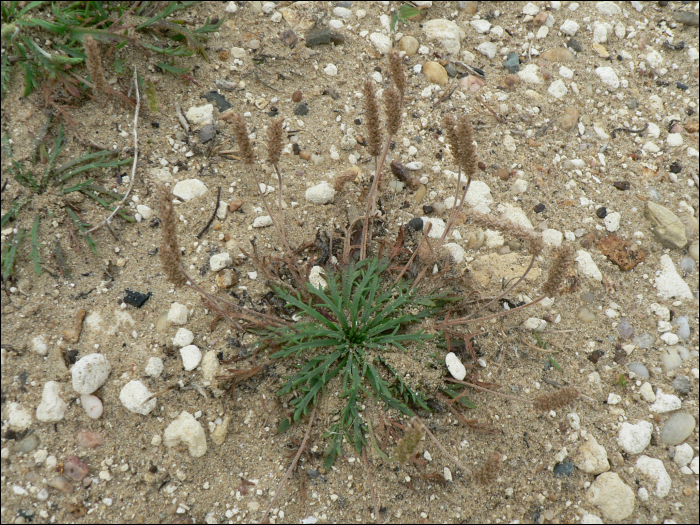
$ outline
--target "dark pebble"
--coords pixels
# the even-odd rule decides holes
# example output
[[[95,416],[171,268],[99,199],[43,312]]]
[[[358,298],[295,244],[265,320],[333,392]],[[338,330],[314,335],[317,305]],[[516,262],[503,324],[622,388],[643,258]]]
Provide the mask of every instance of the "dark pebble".
[[[151,122],[152,127],[158,129],[160,126],[159,122]]]
[[[293,143],[293,152],[295,155],[299,155],[301,153],[301,149],[297,142]]]
[[[319,471],[315,469],[309,469],[307,470],[307,474],[311,479],[315,479],[319,477],[320,475]]]
[[[688,11],[678,12],[674,13],[673,18],[676,22],[689,26],[698,27],[700,18],[699,14],[694,12]]]
[[[597,209],[596,212],[597,217],[601,218],[602,219],[606,217],[607,213],[607,209],[605,207],[601,207]]]
[[[673,380],[672,385],[676,392],[680,394],[687,394],[690,390],[690,382],[688,376],[678,376]]]
[[[433,213],[434,209],[433,210],[433,206],[429,205],[424,205],[423,208],[424,213],[427,214]]]
[[[571,462],[565,462],[556,464],[553,470],[555,477],[559,478],[560,477],[567,476],[571,475],[574,471],[574,464]]]
[[[421,218],[417,217],[412,219],[411,219],[408,224],[409,228],[415,231],[421,231],[423,228],[423,221]]]
[[[201,143],[205,143],[209,141],[215,137],[217,132],[215,128],[212,124],[208,124],[201,129],[199,133],[199,139]]]
[[[225,97],[215,91],[212,91],[200,97],[203,98],[209,102],[215,104],[219,112],[223,112],[232,107],[232,104],[227,101]]]
[[[362,125],[362,123],[361,119],[358,118],[354,120],[355,125]]]
[[[510,72],[508,73],[514,74],[518,72],[520,68],[519,55],[515,52],[511,52],[504,63],[504,67]]]
[[[300,103],[295,106],[294,113],[297,116],[305,116],[307,115],[309,110],[308,105],[307,103]]]
[[[626,191],[630,189],[630,185],[629,181],[617,181],[613,183],[613,184],[615,188],[621,191]]]
[[[600,358],[604,355],[604,351],[598,350],[595,351],[588,355],[588,360],[595,364],[599,361]]]
[[[137,308],[141,308],[145,303],[151,296],[152,292],[145,294],[139,292],[135,292],[128,289],[126,289],[125,292],[124,302],[128,304]]]
[[[336,4],[338,7],[349,8],[353,5],[353,2],[351,1],[340,1]]]
[[[280,33],[279,37],[281,42],[290,47],[294,46],[298,42],[298,38],[295,32],[291,29],[288,29]]]
[[[324,44],[329,44],[332,42],[337,45],[345,43],[345,37],[341,34],[335,32],[328,28],[325,28],[320,30],[311,32],[306,35],[306,47],[312,47]]]
[[[535,213],[539,213],[538,214],[542,212],[546,209],[546,206],[542,203],[538,203],[534,208]]]
[[[572,38],[568,41],[567,46],[578,53],[580,53],[583,49],[580,43],[574,39]]]
[[[445,68],[446,71],[449,77],[452,78],[457,77],[458,73],[454,66],[450,62]]]
[[[683,90],[688,90],[689,88],[689,86],[684,84],[680,82],[677,82],[676,85],[678,89]]]
[[[672,173],[676,174],[680,173],[682,169],[682,165],[677,161],[675,161],[670,165],[669,169]]]

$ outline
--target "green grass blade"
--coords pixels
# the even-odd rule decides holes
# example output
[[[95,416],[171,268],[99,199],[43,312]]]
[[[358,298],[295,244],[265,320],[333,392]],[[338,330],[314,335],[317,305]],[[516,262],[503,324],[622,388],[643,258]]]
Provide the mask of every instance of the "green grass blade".
[[[19,229],[16,234],[14,234],[7,240],[2,252],[2,277],[5,281],[9,276],[13,274],[19,247],[25,235],[26,231],[23,229]]]
[[[35,273],[37,277],[41,275],[41,260],[39,255],[39,251],[38,232],[40,220],[40,216],[36,214],[34,221],[31,232],[31,254],[33,262]]]

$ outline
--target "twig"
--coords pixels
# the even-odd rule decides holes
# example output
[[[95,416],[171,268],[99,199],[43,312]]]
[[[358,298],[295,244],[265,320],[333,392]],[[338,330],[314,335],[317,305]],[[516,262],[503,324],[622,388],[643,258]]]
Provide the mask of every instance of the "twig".
[[[417,416],[416,416],[423,426],[426,432],[436,445],[450,460],[467,474],[467,476],[471,477],[472,473],[470,469],[466,468],[458,459],[451,455],[437,439],[428,428],[426,424]]]
[[[183,115],[180,107],[179,104],[176,104],[175,107],[178,118],[181,125],[184,129],[187,134],[190,130],[189,125],[184,115]]]
[[[532,405],[534,401],[527,400],[513,396],[501,393],[497,391],[478,386],[469,382],[459,380],[452,378],[445,379],[450,382],[457,383],[469,386],[482,391],[500,396],[510,400],[517,401]]]
[[[498,121],[502,123],[506,123],[506,121],[495,112],[479,95],[476,95],[477,100],[479,100],[482,105],[491,112],[491,113]]]
[[[309,419],[309,423],[303,440],[293,461],[286,473],[276,492],[274,497],[265,512],[259,523],[265,523],[268,515],[281,493],[284,486],[288,480],[296,466],[297,463],[306,446],[310,433],[314,419],[317,406],[314,406]]]
[[[612,131],[612,138],[614,139],[616,138],[616,134],[618,131],[622,131],[626,132],[630,134],[638,134],[643,132],[648,128],[649,124],[647,122],[644,127],[635,130],[623,127],[617,128]]]
[[[220,200],[221,186],[218,187],[216,203],[214,211],[210,219],[200,233],[196,235],[197,238],[201,238],[211,225],[216,217],[220,204]]]
[[[375,516],[375,520],[379,523],[379,510],[378,503],[369,466],[366,449],[366,447],[363,447],[363,456],[364,462],[368,477],[372,498]]]
[[[131,175],[127,191],[122,199],[116,206],[111,214],[102,222],[83,233],[83,235],[87,235],[94,231],[96,231],[111,220],[127,200],[133,187],[134,183],[139,152],[138,134],[137,130],[140,106],[140,95],[138,87],[137,72],[136,68],[134,67],[133,79],[136,91],[136,97],[137,101],[134,116],[133,132],[134,136],[134,150]]]

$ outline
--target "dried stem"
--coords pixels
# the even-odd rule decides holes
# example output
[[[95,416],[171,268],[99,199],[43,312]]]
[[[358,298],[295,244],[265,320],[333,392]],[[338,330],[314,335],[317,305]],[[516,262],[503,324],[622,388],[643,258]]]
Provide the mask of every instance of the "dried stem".
[[[295,468],[299,459],[305,448],[308,440],[314,419],[317,406],[314,406],[309,418],[309,423],[303,440],[292,463],[286,473],[283,479],[278,487],[274,497],[265,512],[260,522],[261,523],[265,523],[270,511],[276,502],[291,474]]]
[[[379,508],[375,490],[374,487],[370,469],[367,456],[366,447],[363,447],[363,457],[371,492],[374,510],[375,517],[375,521],[379,523]]]
[[[426,424],[420,418],[416,416],[423,426],[426,432],[440,450],[456,465],[466,474],[471,477],[472,473],[471,470],[466,467],[455,457],[451,455],[437,439],[428,428]]]

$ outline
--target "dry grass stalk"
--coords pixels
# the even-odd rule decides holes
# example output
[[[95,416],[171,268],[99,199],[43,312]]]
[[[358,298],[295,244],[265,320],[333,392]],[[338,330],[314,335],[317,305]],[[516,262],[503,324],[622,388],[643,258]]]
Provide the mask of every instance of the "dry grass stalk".
[[[346,183],[356,180],[358,176],[358,172],[353,169],[349,169],[335,175],[333,179],[333,186],[336,191],[342,191]]]
[[[369,153],[374,157],[378,157],[381,153],[382,131],[381,133],[379,111],[374,84],[370,79],[364,82],[363,90],[365,105],[365,115],[368,132],[367,140],[369,148]]]
[[[98,43],[94,40],[92,36],[88,34],[84,39],[84,47],[87,58],[87,67],[89,71],[93,85],[98,89],[104,93],[108,93],[108,87],[104,72]]]
[[[477,157],[476,148],[474,142],[474,131],[468,116],[464,115],[459,120],[456,127],[456,138],[459,144],[457,157],[457,161],[464,174],[471,178],[476,174],[477,162]]]
[[[239,113],[232,118],[233,131],[235,139],[238,144],[241,158],[246,164],[253,164],[255,158],[252,146],[249,139],[247,129],[245,122]]]
[[[284,117],[279,117],[272,122],[267,131],[268,139],[268,151],[267,162],[271,165],[275,166],[279,163],[283,147],[283,139],[284,133],[283,129]]]
[[[553,263],[549,271],[547,280],[543,288],[543,294],[550,298],[559,295],[559,290],[562,282],[573,262],[573,249],[568,245],[563,245],[557,249]]]
[[[391,458],[402,463],[407,461],[410,457],[414,455],[417,448],[424,434],[423,426],[415,416],[410,421],[404,437],[399,442]]]
[[[182,269],[180,249],[177,234],[177,217],[172,203],[173,197],[172,192],[163,185],[159,185],[158,190],[159,195],[158,202],[158,211],[161,219],[162,241],[159,254],[163,268],[169,281],[177,286],[185,285],[187,281],[185,274]]]
[[[502,454],[493,451],[488,457],[480,469],[474,472],[474,480],[478,483],[484,485],[490,484],[497,479],[502,468]]]
[[[405,95],[406,87],[406,79],[401,57],[397,52],[393,51],[389,53],[388,57],[390,65],[390,74],[395,85],[402,97]]]
[[[536,411],[543,412],[555,411],[568,405],[582,396],[578,389],[574,387],[568,387],[563,389],[553,391],[549,393],[538,396],[533,403],[533,407]]]
[[[526,228],[507,220],[498,218],[490,215],[477,212],[473,210],[469,210],[464,212],[467,218],[472,220],[473,223],[483,228],[488,229],[496,230],[508,235],[522,239],[528,242],[529,248],[529,253],[534,256],[539,255],[542,251],[544,246],[541,236],[531,229]]]
[[[460,142],[458,139],[456,131],[456,121],[451,114],[446,114],[443,119],[443,124],[452,155],[456,163],[458,163],[459,153],[459,148]]]

